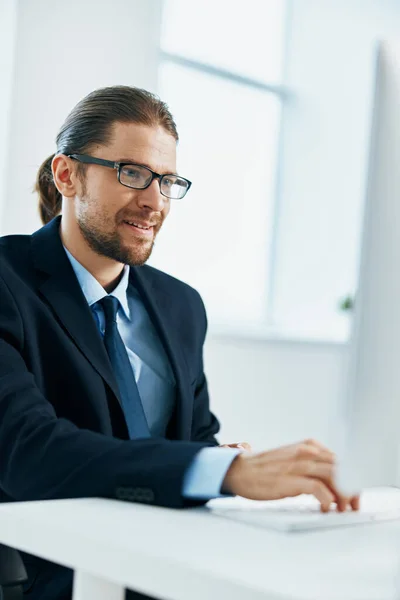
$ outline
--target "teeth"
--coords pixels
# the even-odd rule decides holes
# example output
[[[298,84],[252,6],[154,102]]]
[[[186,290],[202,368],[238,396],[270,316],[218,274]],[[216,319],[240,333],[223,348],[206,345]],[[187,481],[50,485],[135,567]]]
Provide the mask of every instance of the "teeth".
[[[131,225],[133,225],[139,228],[146,230],[151,229],[148,227],[144,227],[138,224],[131,222],[126,221]]]

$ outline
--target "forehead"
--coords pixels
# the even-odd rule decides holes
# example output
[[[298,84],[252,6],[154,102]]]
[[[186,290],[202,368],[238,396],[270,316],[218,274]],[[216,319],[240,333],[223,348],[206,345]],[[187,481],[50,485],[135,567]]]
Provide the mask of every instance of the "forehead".
[[[125,159],[144,164],[158,172],[175,172],[176,168],[176,141],[173,136],[160,126],[151,127],[133,123],[123,123],[117,122],[112,125],[110,143],[103,149],[111,160],[119,161]]]

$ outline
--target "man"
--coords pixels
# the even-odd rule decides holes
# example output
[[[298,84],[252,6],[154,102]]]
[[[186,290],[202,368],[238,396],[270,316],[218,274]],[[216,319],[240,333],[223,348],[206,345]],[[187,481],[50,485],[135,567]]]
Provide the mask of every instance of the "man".
[[[217,448],[218,421],[210,411],[202,353],[207,324],[203,302],[196,290],[166,274],[146,265],[157,235],[174,201],[182,201],[192,183],[176,173],[177,128],[165,104],[144,90],[120,86],[93,91],[71,111],[57,137],[57,152],[43,163],[38,174],[39,210],[44,226],[31,236],[11,235],[0,239],[0,491],[2,501],[16,501],[97,496],[178,508],[201,503],[222,493],[237,494],[255,499],[272,499],[312,492],[326,511],[334,500],[343,511],[349,502],[355,510],[359,499],[342,497],[334,486],[334,455],[314,440],[256,455],[234,447]],[[29,577],[26,589],[32,600],[65,600],[71,596],[71,571],[24,554]]]

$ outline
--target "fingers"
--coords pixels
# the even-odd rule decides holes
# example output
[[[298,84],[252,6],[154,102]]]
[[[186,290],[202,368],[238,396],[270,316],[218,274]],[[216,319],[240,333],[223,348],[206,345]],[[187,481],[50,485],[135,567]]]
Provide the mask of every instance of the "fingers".
[[[309,443],[309,439],[307,441],[299,443],[289,447],[294,455],[297,459],[301,459],[309,457],[313,457],[315,461],[319,461],[324,462],[331,464],[335,463],[336,458],[333,452],[323,446],[316,443]]]
[[[331,501],[336,502],[338,512],[344,512],[349,507],[356,511],[359,504],[358,498],[353,499],[344,495],[338,490],[335,479],[336,455],[327,448],[315,440],[308,439],[303,442],[280,448],[269,452],[260,457],[261,462],[267,461],[272,471],[276,473],[284,474],[315,479],[323,483],[330,493]]]
[[[315,496],[320,503],[322,512],[329,512],[331,505],[336,499],[334,495],[331,491],[323,482],[318,480],[306,479],[305,482],[305,488],[310,488],[305,493],[311,494]]]
[[[311,472],[310,476],[314,476],[322,480],[326,484],[330,491],[334,496],[338,512],[345,512],[349,506],[353,510],[359,510],[359,498],[355,497],[351,498],[344,495],[337,489],[335,479],[335,464],[337,459],[334,453],[318,441],[313,439],[307,439],[299,446],[307,446],[316,450],[318,454],[315,460],[325,461],[330,464],[330,468],[315,469],[315,476]]]
[[[337,511],[342,512],[346,510],[349,503],[350,499],[340,494],[340,493],[336,488],[334,481],[334,465],[329,463],[320,462],[309,459],[307,460],[301,460],[291,463],[288,472],[293,475],[312,478],[319,480],[328,488],[332,495],[333,501],[337,503]]]
[[[240,454],[234,462],[226,477],[228,488],[237,494],[254,499],[274,499],[303,494],[313,494],[320,503],[322,512],[329,511],[332,503],[336,502],[337,510],[341,512],[346,510],[349,506],[354,510],[359,510],[359,496],[345,497],[337,488],[335,478],[336,457],[334,453],[314,439],[308,439],[302,442],[253,455],[251,451],[251,446],[245,442],[224,445],[222,447],[241,448],[248,451]]]
[[[336,485],[333,479],[329,479],[331,480],[324,481],[334,495],[338,513],[346,511],[350,503],[350,498],[342,494],[336,487]]]
[[[309,438],[305,440],[304,439],[303,443],[317,448],[318,449],[326,451],[330,453],[332,453],[332,451],[317,440],[316,440],[312,438]]]
[[[333,475],[333,468],[334,468],[332,464],[314,460],[315,459],[304,459],[289,463],[288,472],[290,474],[316,478],[324,480],[328,483],[332,481]]]
[[[353,510],[358,511],[360,508],[360,496],[358,495],[350,498],[350,505]]]
[[[285,495],[290,496],[296,496],[302,494],[312,494],[320,503],[322,512],[329,512],[332,503],[335,502],[335,496],[331,491],[322,481],[307,477],[297,476],[299,477],[288,477],[286,483],[290,492]]]
[[[336,486],[334,474],[333,474],[330,480],[325,481],[334,495],[338,511],[343,513],[349,507],[356,512],[360,509],[360,499],[359,495],[350,497],[344,495],[338,490]],[[304,443],[312,447],[317,448],[321,452],[320,456],[329,456],[333,463],[335,463],[337,459],[336,455],[318,441],[313,439],[307,439]]]
[[[360,508],[360,496],[346,496],[338,489],[336,483],[334,475],[333,477],[327,479],[325,478],[321,478],[324,482],[329,488],[335,497],[335,501],[337,505],[338,512],[345,512],[349,507],[351,510],[358,511]]]
[[[238,442],[240,443],[224,444],[219,446],[219,447],[232,448],[236,448],[248,451],[252,451],[251,445],[245,442]]]
[[[360,509],[360,499],[359,495],[350,497],[343,494],[337,487],[335,475],[335,465],[326,465],[322,463],[314,469],[314,475],[312,472],[313,469],[309,467],[310,474],[309,476],[318,478],[326,485],[334,496],[338,512],[344,512],[349,508],[356,511]]]
[[[312,439],[308,438],[310,439],[306,439],[303,443],[318,450],[320,455],[328,457],[331,461],[336,462],[337,458],[334,452],[333,452],[328,448],[316,440]]]
[[[311,459],[318,462],[324,462],[332,464],[335,462],[335,455],[330,451],[305,442],[302,442],[286,446],[258,454],[259,458],[263,463],[266,460],[271,462],[276,461],[304,460]]]
[[[250,452],[252,451],[252,448],[250,444],[245,442],[241,442],[237,444],[238,447]]]
[[[329,489],[334,496],[338,512],[345,512],[349,506],[353,510],[358,510],[359,506],[359,499],[357,496],[351,497],[344,495],[337,487],[336,480],[336,465],[331,463],[326,463],[309,460],[296,462],[299,467],[298,473],[310,477],[314,477],[321,480]]]

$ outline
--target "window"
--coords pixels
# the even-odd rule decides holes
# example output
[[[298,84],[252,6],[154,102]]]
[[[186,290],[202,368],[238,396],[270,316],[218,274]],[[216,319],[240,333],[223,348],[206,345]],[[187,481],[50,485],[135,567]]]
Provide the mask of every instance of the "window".
[[[167,223],[157,240],[150,264],[180,278],[198,289],[206,303],[210,324],[231,326],[267,323],[275,189],[281,109],[285,94],[281,84],[282,70],[284,10],[284,0],[248,0],[245,4],[220,0],[187,1],[181,0],[165,0],[161,43],[159,89],[159,96],[168,103],[176,121],[181,140],[178,147],[178,172],[194,183],[185,200],[173,202]]]

